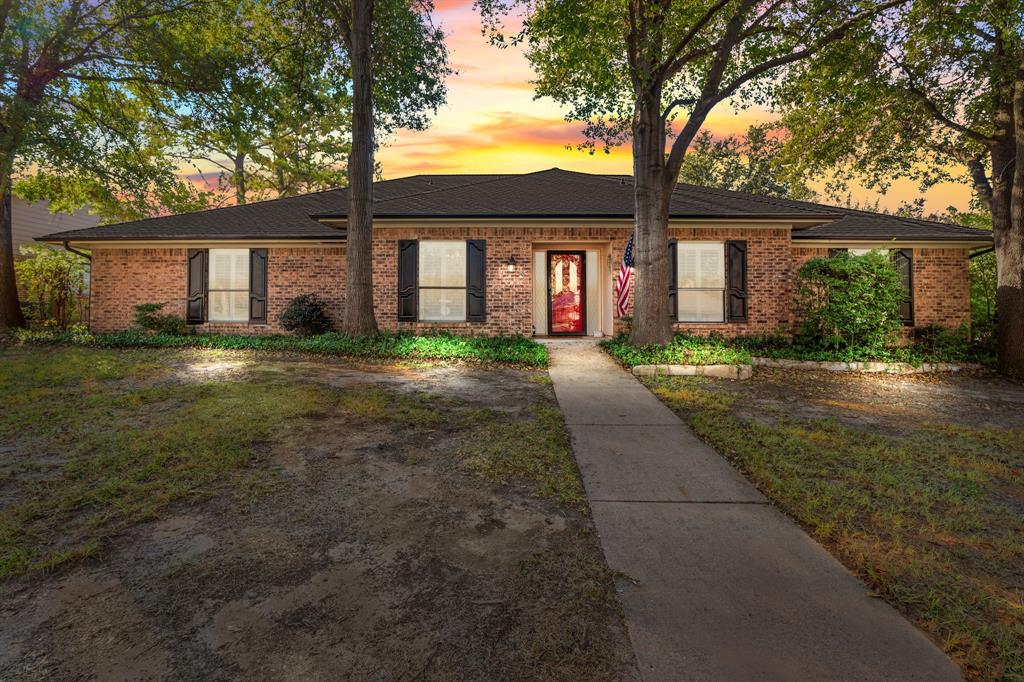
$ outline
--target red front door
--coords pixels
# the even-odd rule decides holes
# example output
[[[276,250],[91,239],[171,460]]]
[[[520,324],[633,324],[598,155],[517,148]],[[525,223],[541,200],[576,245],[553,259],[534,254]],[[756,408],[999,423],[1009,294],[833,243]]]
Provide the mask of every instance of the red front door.
[[[549,315],[549,335],[582,335],[586,333],[585,280],[585,251],[548,251],[547,260]]]

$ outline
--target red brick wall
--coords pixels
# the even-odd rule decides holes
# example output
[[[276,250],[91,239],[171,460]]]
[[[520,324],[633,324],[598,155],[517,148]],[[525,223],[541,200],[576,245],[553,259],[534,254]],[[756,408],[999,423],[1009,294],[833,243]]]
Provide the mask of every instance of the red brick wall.
[[[550,241],[553,231],[533,228],[431,228],[380,228],[375,230],[374,247],[374,289],[375,315],[380,329],[421,332],[441,330],[465,334],[532,334],[532,242],[542,239]],[[398,241],[403,239],[443,240],[486,239],[487,282],[486,299],[486,322],[480,323],[398,322],[397,317],[397,257]],[[517,265],[513,273],[507,272],[508,257],[514,257]],[[592,238],[599,236],[607,238],[608,234],[596,229],[586,233]],[[585,238],[580,234],[577,239]]]
[[[952,328],[970,322],[970,300],[969,253],[967,249],[915,248],[913,254],[914,326],[938,325]]]
[[[186,248],[152,249],[115,249],[99,248],[92,251],[92,302],[90,318],[91,329],[98,332],[126,329],[133,326],[134,306],[141,303],[165,303],[164,312],[184,317],[187,291]],[[268,324],[220,323],[201,325],[199,330],[247,334],[280,333],[277,318],[289,300],[302,293],[315,293],[327,303],[329,317],[337,324],[341,319],[345,301],[345,248],[272,248],[268,249]]]
[[[503,227],[471,228],[457,227],[377,228],[374,243],[375,312],[381,329],[417,331],[440,330],[472,334],[533,334],[532,247],[535,242],[611,241],[612,273],[607,273],[609,288],[631,230],[627,228],[577,228]],[[485,239],[487,243],[487,320],[483,323],[439,323],[397,322],[397,242],[401,239]],[[676,324],[678,329],[696,333],[718,332],[725,335],[772,333],[792,324],[793,275],[800,264],[815,256],[827,256],[827,248],[792,247],[787,228],[672,228],[669,236],[682,241],[743,239],[748,242],[748,321],[744,323]],[[91,327],[98,332],[132,327],[134,304],[165,301],[167,312],[184,316],[187,268],[185,248],[129,249],[98,248],[93,251]],[[202,330],[247,333],[280,333],[276,318],[288,300],[301,293],[314,292],[328,303],[329,313],[336,324],[341,320],[345,302],[345,248],[273,248],[268,249],[268,325],[206,324]],[[965,249],[914,249],[914,272],[917,324],[959,325],[969,319],[968,259]],[[518,262],[514,272],[508,272],[506,263],[511,255]],[[615,329],[620,332],[625,326],[617,319]]]
[[[669,231],[670,237],[682,241],[710,241],[745,240],[747,244],[747,321],[742,323],[718,323],[708,324],[676,323],[676,329],[698,334],[718,333],[729,336],[777,332],[790,323],[792,294],[791,285],[792,262],[790,232],[789,228],[752,228],[742,229],[674,228]]]
[[[184,316],[187,291],[187,273],[186,248],[118,249],[99,248],[92,250],[91,279],[90,328],[97,332],[125,329],[133,326],[134,306],[143,303],[164,303],[164,313]]]

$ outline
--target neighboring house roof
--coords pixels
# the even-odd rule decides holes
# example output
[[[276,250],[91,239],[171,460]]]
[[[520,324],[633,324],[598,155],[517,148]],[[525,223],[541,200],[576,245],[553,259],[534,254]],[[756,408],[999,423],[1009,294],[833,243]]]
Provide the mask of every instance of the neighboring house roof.
[[[419,175],[374,183],[374,216],[383,219],[479,218],[484,219],[631,219],[633,215],[633,188],[631,176],[587,174],[556,169],[517,175]],[[44,241],[267,239],[300,239],[343,240],[346,232],[318,221],[344,219],[347,213],[347,190],[337,189],[305,195],[46,235]],[[950,225],[704,187],[678,184],[672,194],[669,217],[677,219],[750,219],[792,221],[798,226],[793,238],[805,239],[918,240],[989,240],[991,233]]]
[[[70,214],[64,213],[51,213],[47,201],[30,203],[18,197],[12,197],[12,231],[15,254],[18,254],[19,246],[30,244],[39,237],[56,232],[92,227],[98,224],[98,217],[89,214],[87,210],[81,209]]]

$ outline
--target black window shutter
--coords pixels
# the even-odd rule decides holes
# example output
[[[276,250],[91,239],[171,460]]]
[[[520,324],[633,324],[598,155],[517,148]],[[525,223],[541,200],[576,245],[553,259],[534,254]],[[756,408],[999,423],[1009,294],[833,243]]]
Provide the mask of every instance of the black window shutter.
[[[186,314],[186,323],[191,324],[201,324],[205,322],[206,301],[207,297],[207,269],[208,251],[204,249],[188,249],[187,254],[188,272]]]
[[[467,249],[466,306],[467,321],[481,322],[485,321],[486,313],[486,240],[467,240],[466,245]]]
[[[669,291],[670,319],[674,320],[678,320],[678,304],[677,297],[678,287],[678,271],[677,244],[677,240],[669,240],[669,247],[670,273]]]
[[[398,240],[398,321],[416,321],[418,314],[418,242],[414,240]]]
[[[746,321],[748,313],[747,308],[747,242],[740,240],[729,240],[727,244],[727,322]]]
[[[267,319],[267,249],[250,249],[250,294],[249,315],[251,323],[266,323]]]
[[[904,289],[904,297],[899,306],[899,313],[904,326],[913,326],[914,322],[913,273],[913,249],[899,249],[894,252],[893,258]]]

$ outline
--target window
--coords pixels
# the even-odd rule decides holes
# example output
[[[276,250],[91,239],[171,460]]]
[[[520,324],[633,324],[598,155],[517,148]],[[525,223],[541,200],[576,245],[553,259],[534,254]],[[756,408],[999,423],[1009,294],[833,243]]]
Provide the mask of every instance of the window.
[[[725,310],[724,306],[726,282],[725,247],[722,242],[677,242],[677,290],[678,322],[725,322]]]
[[[467,265],[466,267],[467,250],[466,241],[420,241],[419,245],[418,268],[419,308],[418,319],[422,321],[466,321],[467,292],[466,287]]]
[[[209,312],[208,322],[249,322],[250,283],[249,274],[250,249],[209,249],[208,282]]]
[[[901,280],[904,296],[900,303],[899,310],[901,320],[905,326],[914,326],[913,275],[913,258],[912,249],[899,249],[892,252],[893,261]]]

